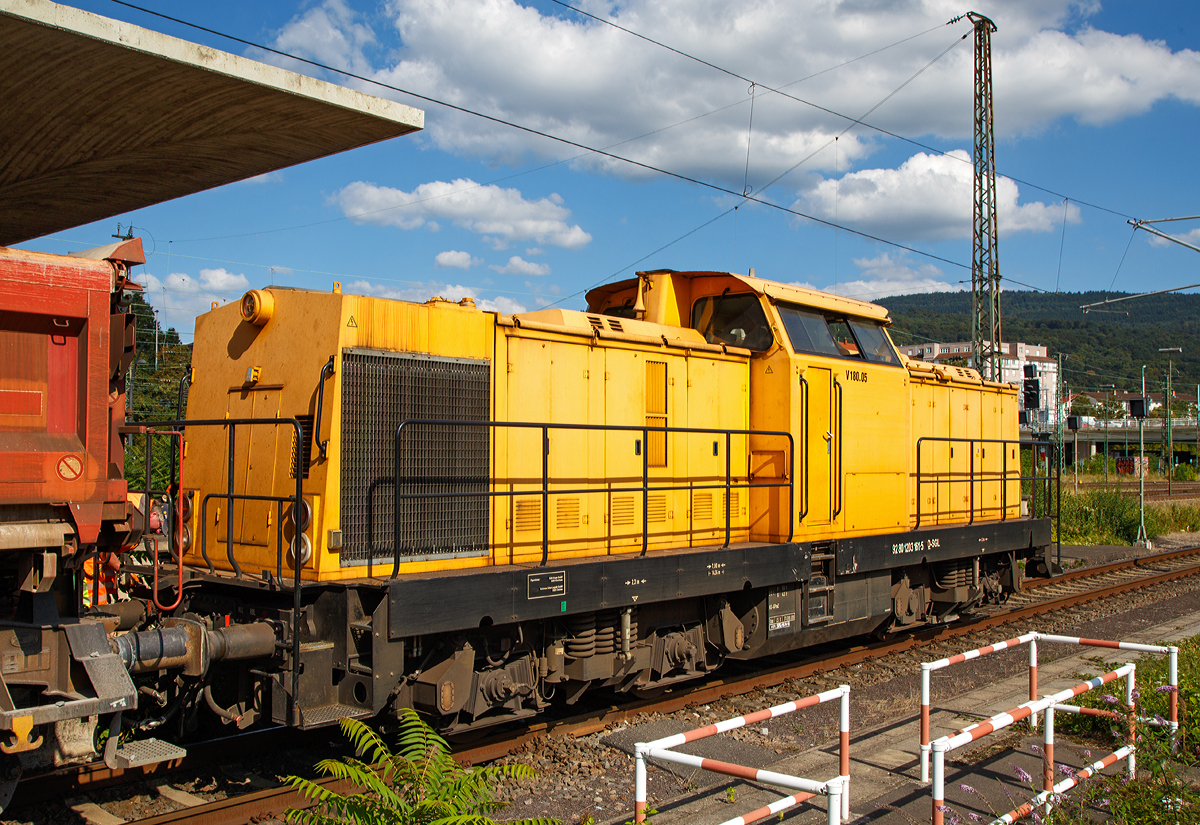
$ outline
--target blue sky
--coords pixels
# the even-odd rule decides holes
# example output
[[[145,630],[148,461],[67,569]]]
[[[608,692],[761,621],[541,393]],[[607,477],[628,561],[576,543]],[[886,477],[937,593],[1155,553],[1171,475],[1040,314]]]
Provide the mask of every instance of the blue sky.
[[[958,5],[941,0],[729,3],[718,0],[586,0],[579,7],[760,84],[751,93],[747,83],[545,0],[351,0],[185,3],[142,0],[150,9],[563,137],[738,192],[846,227],[840,231],[788,213],[269,55],[105,0],[79,0],[68,4],[239,54],[255,56],[425,109],[426,131],[39,239],[26,246],[56,253],[103,244],[121,220],[147,241],[146,296],[189,341],[195,313],[267,284],[352,291],[414,300],[471,295],[485,307],[513,312],[555,305],[581,309],[586,288],[653,268],[736,270],[873,300],[891,294],[970,288],[972,42],[969,22],[945,23],[972,8],[992,17],[997,167],[1001,176],[1000,269],[1007,289],[1146,291],[1200,282],[1200,254],[1132,231],[1126,220],[1199,214],[1200,14],[1195,3],[1016,0]],[[787,93],[918,142],[932,152],[763,89],[788,84]],[[1200,243],[1200,221],[1169,230]],[[867,233],[920,252],[862,238],[849,230]]]

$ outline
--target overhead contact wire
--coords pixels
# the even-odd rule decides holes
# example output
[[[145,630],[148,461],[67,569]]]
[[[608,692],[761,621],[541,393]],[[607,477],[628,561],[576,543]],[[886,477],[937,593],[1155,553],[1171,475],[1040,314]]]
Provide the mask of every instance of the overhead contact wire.
[[[830,227],[834,226],[831,222],[760,198],[749,196],[719,185],[589,146],[580,142],[555,135],[402,88],[343,69],[300,57],[235,36],[177,18],[120,0],[110,0],[116,4],[276,55],[406,95],[421,100],[566,145],[699,186],[703,188],[746,199],[774,209]],[[963,269],[971,269],[970,265],[848,227],[838,227],[857,236]]]
[[[959,158],[946,151],[863,121],[870,112],[857,119],[783,91],[787,87],[855,62],[962,20],[961,15],[949,21],[846,62],[777,88],[751,80],[737,73],[646,36],[606,19],[589,13],[560,0],[550,0],[558,5],[672,52],[740,80],[758,85],[767,90],[797,102],[851,122],[933,153],[966,163],[973,162]],[[1004,176],[1017,183],[1060,198],[1067,198],[1064,194],[1004,173]],[[1071,198],[1077,203],[1126,219],[1135,219],[1133,216],[1077,198]]]

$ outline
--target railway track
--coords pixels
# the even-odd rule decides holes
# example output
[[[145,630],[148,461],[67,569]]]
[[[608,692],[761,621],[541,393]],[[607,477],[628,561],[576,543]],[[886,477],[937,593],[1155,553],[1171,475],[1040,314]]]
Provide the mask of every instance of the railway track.
[[[560,719],[541,720],[525,728],[496,735],[456,750],[456,757],[465,764],[478,764],[497,759],[543,736],[585,736],[648,712],[670,713],[691,705],[711,703],[725,696],[742,694],[861,663],[865,661],[978,632],[1157,584],[1200,574],[1200,546],[1066,572],[1050,580],[1032,580],[1005,605],[949,625],[925,628],[877,641],[809,657],[801,662],[779,662],[744,673],[726,673],[654,699],[641,700]],[[176,822],[191,825],[223,825],[268,820],[290,807],[304,807],[307,802],[289,787],[271,787],[207,803],[186,793],[159,792],[188,807],[137,821],[137,825],[168,825]],[[139,770],[113,771],[98,762],[30,780],[18,789],[18,799],[66,797],[83,794],[142,777]],[[304,736],[291,730],[278,729],[195,746],[186,760],[166,768],[174,772],[192,771],[235,750],[241,753],[265,752],[299,742]],[[344,792],[351,789],[347,783],[331,779],[322,782],[328,789]]]
[[[1174,481],[1169,484],[1165,481],[1147,481],[1145,487],[1145,497],[1148,502],[1200,499],[1200,481],[1190,482]],[[1105,481],[1080,481],[1078,487],[1082,490],[1099,489],[1111,486],[1124,494],[1136,497],[1139,493],[1139,484],[1135,478],[1124,477],[1120,480]],[[1063,478],[1063,489],[1068,489],[1069,479]]]

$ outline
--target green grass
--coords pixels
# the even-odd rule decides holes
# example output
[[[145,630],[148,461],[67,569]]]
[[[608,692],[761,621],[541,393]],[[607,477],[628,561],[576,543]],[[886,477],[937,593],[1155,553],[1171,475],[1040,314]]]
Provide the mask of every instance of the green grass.
[[[1125,493],[1113,486],[1090,489],[1079,493],[1063,492],[1061,520],[1062,539],[1064,543],[1080,545],[1116,544],[1131,544],[1137,540],[1139,527],[1138,496]],[[1194,504],[1171,503],[1167,504],[1147,504],[1145,511],[1146,533],[1151,540],[1167,533],[1189,531],[1200,531],[1200,507]]]
[[[1097,812],[1104,812],[1108,821],[1144,825],[1191,823],[1200,822],[1200,786],[1196,785],[1200,763],[1200,670],[1200,636],[1179,643],[1179,736],[1177,748],[1172,752],[1167,729],[1140,724],[1136,725],[1138,781],[1122,781],[1121,774],[1097,777],[1069,793],[1049,821],[1060,825],[1093,824]],[[1135,705],[1138,716],[1167,718],[1169,701],[1167,657],[1145,658],[1137,663]],[[1115,731],[1123,741],[1127,728],[1124,720],[1116,724],[1093,717],[1056,714],[1056,733],[1077,734],[1111,742]],[[1115,683],[1081,695],[1076,702],[1081,706],[1126,712],[1123,684]],[[1124,661],[1097,661],[1098,668],[1109,672]]]

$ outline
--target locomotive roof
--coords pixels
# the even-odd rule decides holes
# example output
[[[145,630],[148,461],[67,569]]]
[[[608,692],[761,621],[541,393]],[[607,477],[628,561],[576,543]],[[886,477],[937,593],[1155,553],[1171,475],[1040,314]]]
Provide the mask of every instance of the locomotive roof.
[[[886,308],[872,303],[795,285],[779,283],[751,276],[736,273],[712,271],[694,271],[678,272],[671,270],[658,270],[658,272],[668,272],[672,277],[693,278],[707,278],[716,277],[731,278],[744,284],[752,291],[770,298],[859,317],[870,318],[886,324],[891,324]],[[636,287],[637,278],[600,286],[588,292],[586,296],[589,306],[600,304],[608,296]]]
[[[5,123],[0,165],[0,245],[8,245],[422,129],[423,111],[129,24],[43,0],[0,0],[0,122]]]

